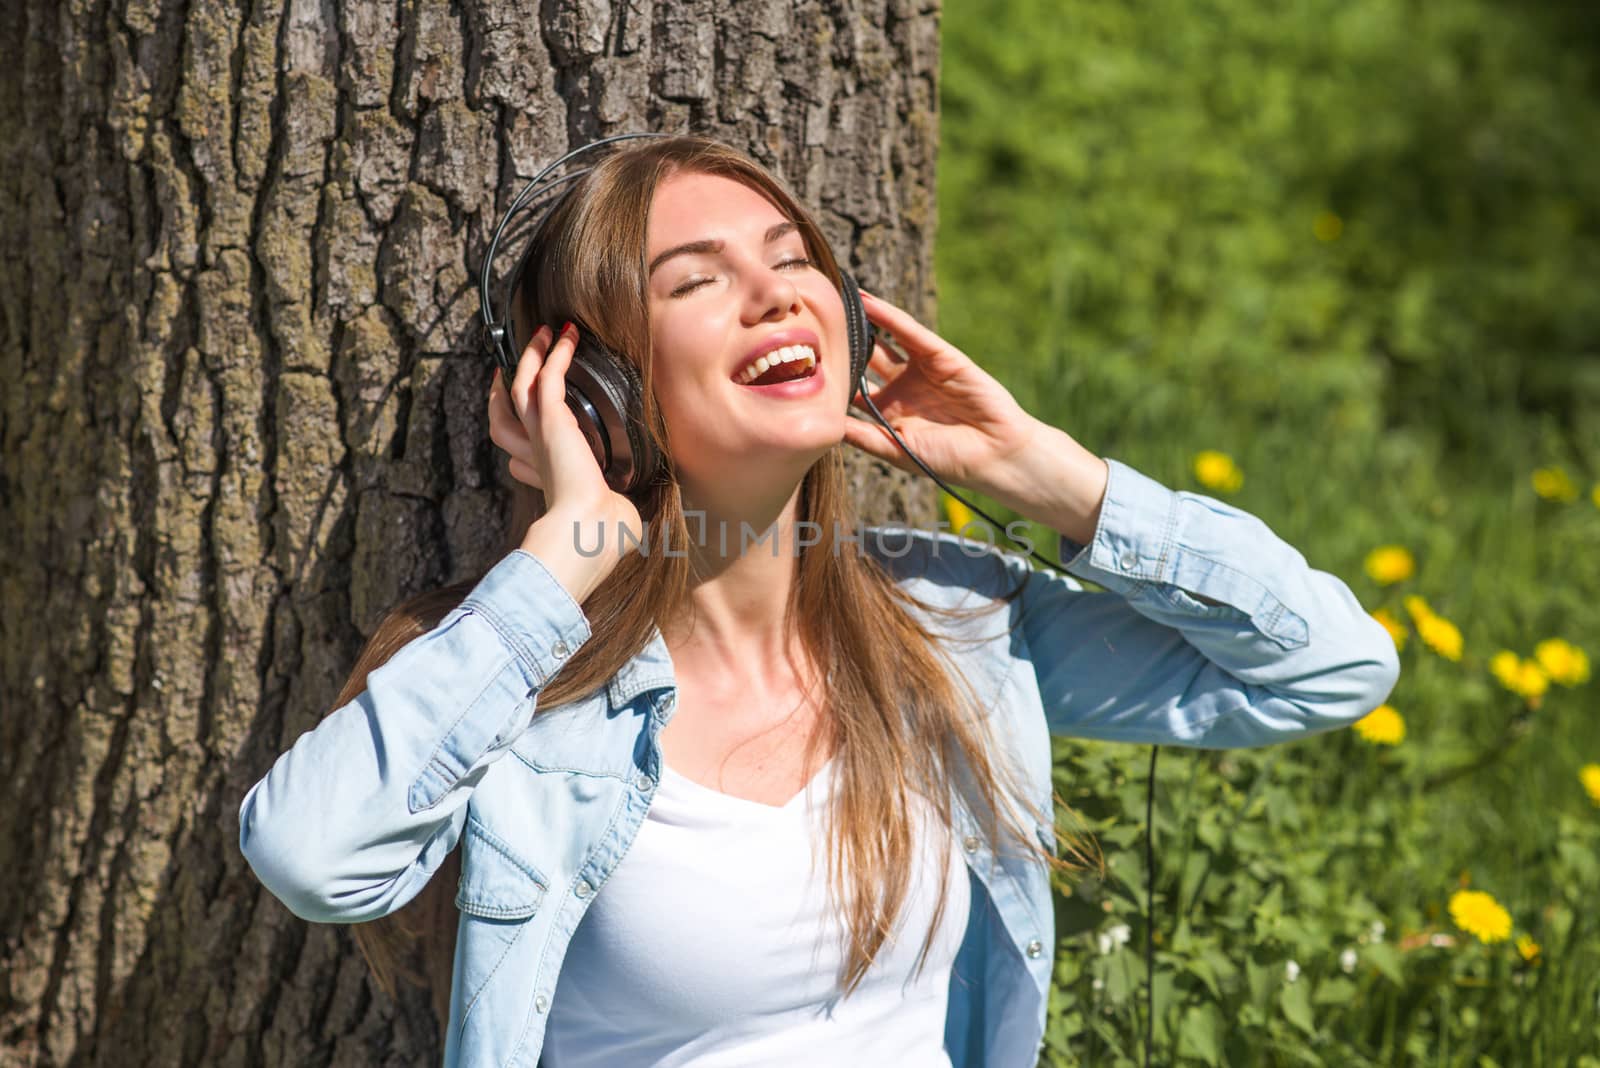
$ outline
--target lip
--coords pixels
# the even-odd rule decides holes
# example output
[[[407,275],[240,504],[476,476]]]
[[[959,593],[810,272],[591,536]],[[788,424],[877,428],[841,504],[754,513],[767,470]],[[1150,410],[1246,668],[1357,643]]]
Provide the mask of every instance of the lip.
[[[818,336],[812,331],[801,328],[792,328],[769,335],[740,358],[737,364],[729,370],[729,378],[736,381],[736,376],[745,368],[762,356],[774,350],[792,345],[809,345],[816,355],[818,373],[820,373],[822,362],[822,354]],[[774,387],[750,387],[768,389]]]

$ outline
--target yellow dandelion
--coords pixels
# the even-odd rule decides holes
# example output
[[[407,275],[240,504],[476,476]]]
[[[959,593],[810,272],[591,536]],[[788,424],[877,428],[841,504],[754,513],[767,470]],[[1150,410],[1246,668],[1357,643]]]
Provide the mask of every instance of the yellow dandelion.
[[[1387,630],[1394,642],[1397,650],[1403,650],[1408,633],[1403,623],[1393,613],[1381,607],[1370,614]]]
[[[1600,764],[1591,763],[1583,766],[1580,770],[1579,775],[1580,783],[1595,805],[1600,806]]]
[[[1589,660],[1584,650],[1561,638],[1552,638],[1539,642],[1535,647],[1534,656],[1540,666],[1552,681],[1568,687],[1580,685],[1588,681],[1590,674]]]
[[[1471,890],[1460,890],[1452,895],[1448,907],[1452,918],[1459,928],[1477,937],[1481,942],[1492,943],[1506,940],[1510,935],[1512,925],[1509,913],[1488,893]]]
[[[1312,227],[1315,238],[1323,242],[1331,242],[1335,240],[1342,234],[1343,222],[1340,216],[1330,211],[1323,211],[1316,216]]]
[[[1415,563],[1411,552],[1402,546],[1390,544],[1377,547],[1370,551],[1365,558],[1364,567],[1367,574],[1380,585],[1390,585],[1412,577],[1415,570]]]
[[[1415,624],[1419,624],[1425,619],[1434,617],[1434,613],[1423,597],[1415,594],[1404,596],[1402,603]]]
[[[1550,680],[1548,675],[1535,660],[1525,659],[1520,662],[1517,679],[1511,689],[1528,700],[1536,708],[1548,689]]]
[[[1464,642],[1459,628],[1448,620],[1434,612],[1421,595],[1405,596],[1403,603],[1415,626],[1421,641],[1436,653],[1452,661],[1460,661]]]
[[[945,513],[952,530],[958,534],[970,524],[975,518],[974,513],[963,502],[948,494],[941,494]]]
[[[1590,496],[1592,503],[1598,508],[1600,508],[1600,482],[1598,482],[1592,487]]]
[[[1538,468],[1532,473],[1531,480],[1535,492],[1540,498],[1565,503],[1575,500],[1578,492],[1571,478],[1561,466]]]
[[[1488,665],[1490,672],[1505,688],[1514,690],[1520,671],[1521,658],[1513,651],[1506,649],[1501,649],[1490,658]]]
[[[1374,744],[1396,746],[1405,739],[1405,724],[1403,718],[1391,705],[1382,704],[1367,715],[1353,724],[1353,728],[1363,739]]]
[[[1437,615],[1429,615],[1417,621],[1417,629],[1420,640],[1432,650],[1448,660],[1457,661],[1461,659],[1463,648],[1463,639],[1459,628],[1449,620]]]
[[[1208,489],[1224,492],[1235,492],[1242,486],[1243,475],[1233,459],[1228,454],[1213,450],[1205,450],[1196,454],[1193,459],[1193,469],[1196,479]]]
[[[1502,649],[1489,659],[1489,671],[1507,689],[1525,698],[1532,707],[1537,708],[1549,687],[1550,676],[1537,660],[1521,658],[1512,651]]]
[[[1516,949],[1523,960],[1529,963],[1537,963],[1541,950],[1540,946],[1530,935],[1522,934],[1516,940]]]

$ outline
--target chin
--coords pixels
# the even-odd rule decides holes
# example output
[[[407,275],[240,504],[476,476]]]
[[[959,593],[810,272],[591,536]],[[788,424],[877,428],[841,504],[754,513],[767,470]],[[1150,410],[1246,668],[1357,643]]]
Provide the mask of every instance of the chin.
[[[809,453],[819,456],[844,440],[846,415],[833,417],[804,418],[792,421],[782,429],[782,434],[769,439],[770,445],[774,450],[784,449],[798,453]]]
[[[782,469],[790,473],[803,472],[844,439],[842,434],[829,438],[810,436],[802,438],[793,435],[750,442],[748,447],[740,451],[738,463],[746,467],[752,466],[774,470]]]

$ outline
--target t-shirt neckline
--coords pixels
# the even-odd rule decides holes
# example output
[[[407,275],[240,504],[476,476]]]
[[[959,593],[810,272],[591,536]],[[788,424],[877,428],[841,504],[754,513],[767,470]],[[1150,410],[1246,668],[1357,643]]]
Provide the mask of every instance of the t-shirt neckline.
[[[808,796],[815,795],[821,797],[829,785],[836,760],[836,754],[823,763],[808,782],[787,801],[778,806],[727,793],[701,783],[679,772],[663,760],[662,786],[674,788],[699,798],[703,804],[707,802],[718,804],[730,810],[778,815],[792,810],[802,805]]]

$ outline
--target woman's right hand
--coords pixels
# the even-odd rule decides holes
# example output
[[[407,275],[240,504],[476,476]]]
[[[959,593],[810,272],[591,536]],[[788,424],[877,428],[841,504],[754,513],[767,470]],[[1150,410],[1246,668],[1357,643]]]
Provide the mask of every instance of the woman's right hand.
[[[565,376],[577,344],[577,327],[568,324],[552,345],[549,326],[541,326],[530,339],[521,356],[509,393],[504,388],[502,371],[494,375],[489,398],[490,439],[509,455],[508,468],[512,477],[544,493],[546,512],[529,529],[522,547],[540,558],[580,602],[617,563],[618,525],[625,524],[642,539],[642,523],[636,505],[608,485],[575,416],[565,402]],[[603,529],[605,551],[591,554],[599,533]],[[592,551],[586,556],[578,551],[580,528],[583,545]]]

